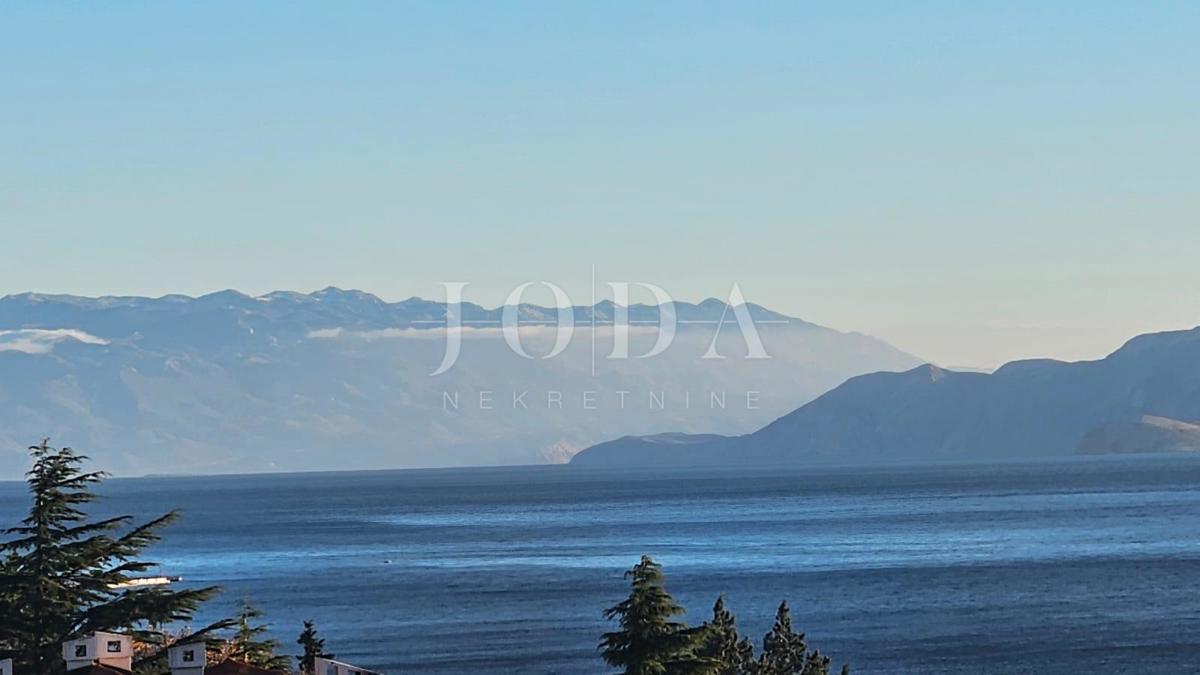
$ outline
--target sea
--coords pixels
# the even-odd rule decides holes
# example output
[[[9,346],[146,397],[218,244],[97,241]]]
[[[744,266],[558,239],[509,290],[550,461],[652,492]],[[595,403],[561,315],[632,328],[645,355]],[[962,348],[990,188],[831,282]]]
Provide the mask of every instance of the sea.
[[[835,468],[788,467],[690,470],[600,470],[566,466],[110,479],[92,512],[150,517],[177,507],[184,516],[148,554],[163,574],[183,577],[179,585],[220,585],[225,592],[205,609],[194,625],[230,612],[243,597],[260,606],[284,652],[295,653],[302,620],[313,619],[337,658],[384,673],[475,674],[485,673],[592,674],[608,673],[596,645],[610,625],[601,614],[628,592],[623,573],[645,553],[664,565],[668,589],[687,610],[685,622],[704,622],[717,595],[724,595],[743,633],[759,643],[783,599],[812,646],[859,674],[1200,673],[1200,456],[1075,458],[1043,462]],[[21,483],[0,483],[0,524],[14,522],[27,506]]]

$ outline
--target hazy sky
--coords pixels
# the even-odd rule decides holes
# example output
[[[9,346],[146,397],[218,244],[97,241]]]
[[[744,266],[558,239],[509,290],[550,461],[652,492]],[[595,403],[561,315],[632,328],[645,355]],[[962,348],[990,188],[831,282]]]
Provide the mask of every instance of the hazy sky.
[[[198,294],[231,286],[249,293],[334,286],[363,288],[389,299],[438,295],[440,280],[470,280],[469,299],[495,305],[520,281],[548,278],[587,302],[592,264],[601,280],[646,280],[690,301],[723,293],[736,280],[751,301],[834,327],[869,332],[945,365],[990,365],[1023,356],[1097,357],[1137,332],[1200,325],[1200,2],[920,3],[451,3],[426,3],[4,3],[0,21],[0,294],[28,290],[90,294]]]

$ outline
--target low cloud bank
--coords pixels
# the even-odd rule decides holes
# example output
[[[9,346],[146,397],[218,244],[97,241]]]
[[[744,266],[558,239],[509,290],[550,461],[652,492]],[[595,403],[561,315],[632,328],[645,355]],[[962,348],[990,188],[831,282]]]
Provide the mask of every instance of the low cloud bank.
[[[109,341],[89,334],[83,331],[74,329],[21,329],[17,330],[0,330],[0,352],[12,351],[35,355],[50,353],[57,344],[65,340],[73,340],[87,344],[98,345],[108,345]]]

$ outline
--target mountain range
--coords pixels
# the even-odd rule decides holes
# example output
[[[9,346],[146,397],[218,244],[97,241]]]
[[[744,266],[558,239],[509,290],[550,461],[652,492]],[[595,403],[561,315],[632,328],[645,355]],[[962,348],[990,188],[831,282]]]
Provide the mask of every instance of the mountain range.
[[[954,372],[926,364],[900,372],[881,372],[858,376],[752,433],[736,436],[673,433],[625,437],[593,446],[576,455],[571,464],[582,466],[745,464],[884,464],[893,462],[1035,458],[1084,453],[1132,453],[1200,450],[1200,328],[1138,336],[1102,360],[1069,363],[1051,360],[1026,360],[1009,363],[992,373]]]
[[[671,347],[653,358],[612,359],[614,304],[572,308],[577,328],[562,354],[544,360],[554,343],[557,308],[525,304],[516,307],[522,341],[533,359],[515,353],[498,331],[503,309],[463,303],[462,355],[450,370],[434,376],[446,350],[448,306],[419,298],[390,303],[366,292],[330,288],[311,294],[281,291],[255,297],[228,290],[198,297],[85,297],[29,293],[0,297],[0,478],[17,478],[26,467],[25,446],[44,437],[78,448],[118,475],[394,468],[567,461],[579,449],[621,433],[645,434],[670,430],[734,435],[754,429],[860,373],[910,368],[922,361],[873,337],[830,329],[752,305],[744,306],[757,324],[770,359],[747,359],[748,347],[736,324],[720,324],[730,310],[722,300],[671,304],[680,326]],[[631,356],[649,351],[662,306],[630,305]],[[723,358],[702,358],[713,346]]]

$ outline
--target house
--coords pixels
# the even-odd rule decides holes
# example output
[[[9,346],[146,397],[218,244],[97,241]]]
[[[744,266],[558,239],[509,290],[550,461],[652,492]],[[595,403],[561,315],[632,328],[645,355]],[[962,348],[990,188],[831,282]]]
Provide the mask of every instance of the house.
[[[168,663],[172,675],[203,675],[206,667],[206,645],[202,642],[188,642],[168,647]]]
[[[133,649],[132,640],[127,636],[104,632],[97,632],[88,636],[65,642],[62,649],[63,657],[66,664],[66,671],[71,675],[128,675],[132,673]]]
[[[103,632],[97,632],[88,636],[65,642],[62,647],[68,675],[131,675],[134,653],[132,641],[128,636]],[[285,670],[269,670],[229,659],[212,665],[208,665],[206,645],[201,641],[177,643],[168,648],[168,663],[172,675],[293,675]],[[331,659],[317,658],[312,675],[381,675],[375,672]],[[13,675],[11,660],[0,661],[0,675]]]
[[[168,662],[172,675],[291,675],[285,671],[281,671],[265,669],[232,660],[226,660],[211,666],[207,665],[207,652],[205,646],[202,642],[192,642],[173,645],[168,650]]]
[[[192,643],[175,645],[169,649],[169,662],[172,675],[292,675],[284,671],[270,670],[228,659],[210,666],[206,664],[206,652],[202,643]],[[382,675],[376,672],[361,668],[347,663],[326,658],[316,658],[313,672],[308,675]]]

